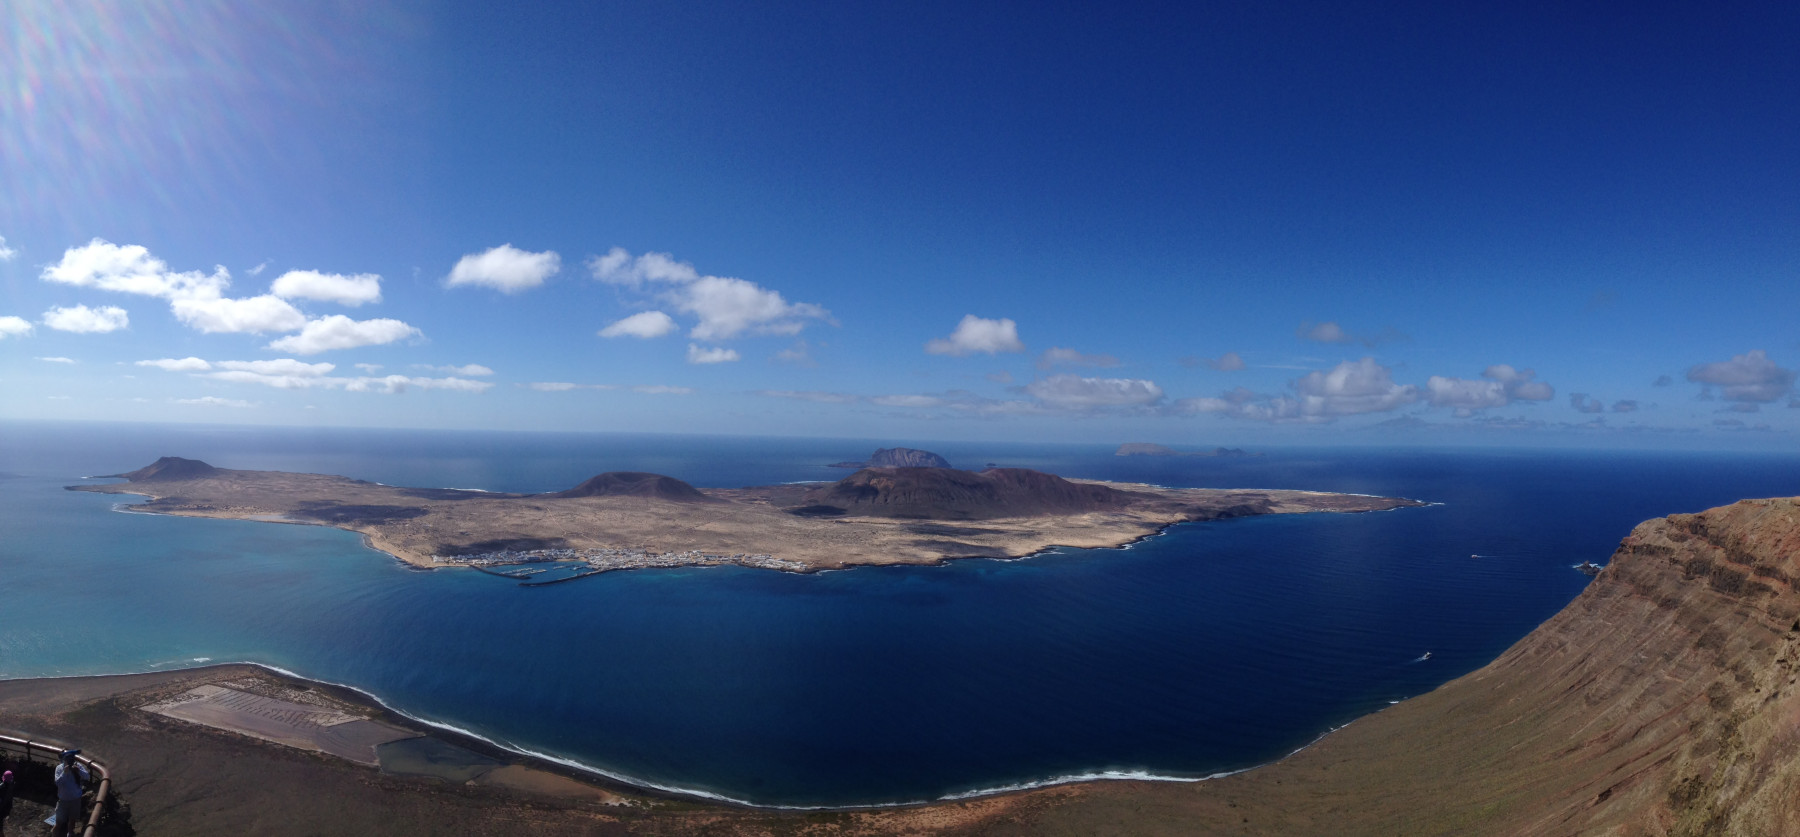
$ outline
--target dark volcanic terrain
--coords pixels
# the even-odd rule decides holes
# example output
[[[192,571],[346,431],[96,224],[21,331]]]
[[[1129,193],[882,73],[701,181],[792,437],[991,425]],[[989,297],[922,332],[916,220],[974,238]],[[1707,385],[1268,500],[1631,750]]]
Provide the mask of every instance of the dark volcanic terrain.
[[[1076,483],[1051,474],[1024,469],[998,468],[974,472],[935,467],[866,468],[830,485],[807,492],[803,498],[809,507],[835,509],[837,514],[928,520],[968,520],[1082,513],[1126,508],[1136,502],[1153,502],[1156,496],[1095,483]]]

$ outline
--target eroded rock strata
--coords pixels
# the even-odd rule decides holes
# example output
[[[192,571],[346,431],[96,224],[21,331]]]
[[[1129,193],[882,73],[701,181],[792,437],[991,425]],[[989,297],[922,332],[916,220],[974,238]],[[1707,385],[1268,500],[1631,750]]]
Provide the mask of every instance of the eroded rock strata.
[[[1800,555],[1800,498],[1760,500],[1645,522],[1623,540],[1607,567],[1572,603],[1490,664],[1426,694],[1356,722],[1292,757],[1247,773],[1192,785],[1094,785],[1061,798],[1044,796],[1038,822],[1062,828],[1139,833],[1358,834],[1800,834]]]

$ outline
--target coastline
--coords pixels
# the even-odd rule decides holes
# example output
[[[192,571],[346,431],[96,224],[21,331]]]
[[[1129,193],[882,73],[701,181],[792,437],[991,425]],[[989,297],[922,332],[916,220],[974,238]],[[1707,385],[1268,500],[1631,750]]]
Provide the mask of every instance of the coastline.
[[[275,665],[256,661],[192,661],[195,665],[153,668],[147,671],[1,678],[0,683],[45,690],[41,687],[66,684],[71,692],[91,692],[83,687],[150,678],[207,680],[209,675],[235,676],[238,670],[248,668],[308,690],[316,690],[371,710],[381,719],[487,756],[504,756],[512,764],[549,772],[612,793],[645,798],[640,801],[677,800],[751,812],[784,813],[861,813],[920,809],[1078,785],[1115,782],[1141,782],[1191,785],[1249,773],[1274,765],[1309,749],[1354,722],[1333,727],[1297,749],[1268,762],[1195,776],[1157,773],[1147,769],[1098,769],[949,793],[935,798],[836,805],[792,805],[760,803],[698,788],[661,783],[624,774],[571,759],[502,742],[458,726],[407,713],[372,692],[353,685],[309,677]]]

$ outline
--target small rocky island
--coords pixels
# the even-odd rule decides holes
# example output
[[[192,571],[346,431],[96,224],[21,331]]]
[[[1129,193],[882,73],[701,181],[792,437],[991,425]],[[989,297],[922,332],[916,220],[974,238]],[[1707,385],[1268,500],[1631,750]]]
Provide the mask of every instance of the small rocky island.
[[[586,562],[584,575],[616,569],[731,564],[801,572],[858,565],[935,563],[958,557],[1023,557],[1053,546],[1110,547],[1126,544],[1178,523],[1267,514],[1322,511],[1359,512],[1423,505],[1412,500],[1288,490],[1173,489],[1149,485],[1073,480],[1029,469],[993,468],[978,472],[920,466],[864,468],[834,483],[701,490],[675,477],[639,472],[604,472],[566,491],[543,494],[511,494],[455,489],[393,487],[340,476],[223,469],[195,460],[166,456],[147,467],[113,476],[126,482],[69,486],[70,490],[151,497],[131,511],[332,526],[363,534],[370,545],[416,567],[495,566],[550,561]]]
[[[1114,454],[1118,456],[1206,457],[1237,457],[1260,456],[1261,454],[1248,452],[1242,449],[1235,448],[1217,447],[1209,451],[1182,451],[1160,444],[1140,442],[1123,443]]]
[[[944,457],[929,451],[901,447],[877,449],[866,461],[845,461],[831,464],[827,467],[856,469],[867,468],[951,468],[950,464]]]

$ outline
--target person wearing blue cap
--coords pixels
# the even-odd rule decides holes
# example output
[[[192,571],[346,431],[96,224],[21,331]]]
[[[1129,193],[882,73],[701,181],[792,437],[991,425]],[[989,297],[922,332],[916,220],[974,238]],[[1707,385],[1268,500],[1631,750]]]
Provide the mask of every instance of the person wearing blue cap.
[[[54,772],[54,779],[58,800],[55,812],[55,822],[52,833],[53,837],[68,837],[79,832],[76,824],[80,818],[84,785],[90,778],[86,767],[76,760],[80,749],[67,749],[61,752],[61,759]]]

